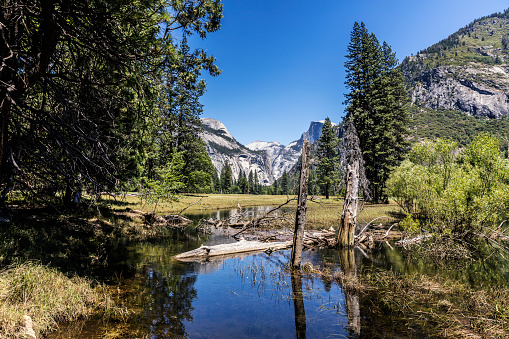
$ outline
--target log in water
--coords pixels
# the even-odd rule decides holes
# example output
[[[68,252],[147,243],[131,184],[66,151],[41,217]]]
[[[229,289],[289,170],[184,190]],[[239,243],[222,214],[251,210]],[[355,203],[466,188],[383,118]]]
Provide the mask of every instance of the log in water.
[[[212,246],[202,246],[196,249],[176,255],[173,259],[183,260],[197,259],[231,254],[248,252],[265,251],[269,250],[274,251],[288,248],[292,245],[292,241],[276,242],[265,243],[254,241],[240,240],[239,242]]]

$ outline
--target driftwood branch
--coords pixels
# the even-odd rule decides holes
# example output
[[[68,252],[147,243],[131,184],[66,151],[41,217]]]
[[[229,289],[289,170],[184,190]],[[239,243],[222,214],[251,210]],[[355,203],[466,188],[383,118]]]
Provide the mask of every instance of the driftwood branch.
[[[200,202],[203,198],[202,196],[200,199],[195,202],[191,204],[190,204],[179,212],[178,215],[182,215],[183,212],[190,207]]]
[[[241,230],[240,230],[232,236],[235,238],[237,237],[248,229],[255,226],[259,225],[261,222],[270,218],[273,219],[273,217],[269,217],[270,214],[275,211],[278,210],[292,201],[296,200],[296,198],[287,198],[287,201],[272,209],[267,212],[262,216],[246,222],[243,226]]]
[[[265,243],[254,241],[241,240],[235,243],[225,244],[210,246],[202,246],[197,249],[179,254],[173,257],[175,259],[185,261],[226,255],[249,252],[265,251],[269,250],[274,251],[287,248],[292,245],[292,241]]]
[[[134,213],[139,214],[144,217],[145,223],[149,225],[158,224],[166,225],[171,226],[184,226],[192,222],[192,221],[180,215],[164,215],[160,216],[150,212],[146,212],[139,210],[133,209],[129,211]]]
[[[367,224],[356,237],[357,238],[359,238],[367,229],[373,222],[377,220],[382,218],[386,218],[388,216],[380,216],[382,217],[378,217],[372,220],[368,223]],[[392,226],[391,227],[392,229]]]

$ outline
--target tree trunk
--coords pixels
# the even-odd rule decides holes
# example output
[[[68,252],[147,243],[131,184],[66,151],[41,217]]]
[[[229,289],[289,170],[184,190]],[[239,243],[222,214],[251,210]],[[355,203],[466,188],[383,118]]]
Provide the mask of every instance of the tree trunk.
[[[8,128],[10,109],[11,104],[7,97],[6,93],[5,95],[2,95],[2,100],[0,103],[0,185],[4,183],[8,175],[7,153],[8,137]]]
[[[359,183],[359,161],[355,160],[350,164],[348,164],[346,193],[343,208],[338,239],[338,244],[340,248],[348,248],[354,246],[354,240],[356,221],[358,203]]]
[[[303,243],[304,230],[306,218],[307,200],[307,193],[309,170],[309,165],[310,145],[308,140],[304,140],[302,152],[301,171],[300,175],[299,192],[296,215],[296,219],[292,253],[291,262],[292,267],[296,269],[300,268]]]

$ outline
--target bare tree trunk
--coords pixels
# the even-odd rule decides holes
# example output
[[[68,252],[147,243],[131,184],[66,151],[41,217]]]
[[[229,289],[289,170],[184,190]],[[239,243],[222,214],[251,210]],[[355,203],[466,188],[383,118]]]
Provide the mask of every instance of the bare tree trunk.
[[[341,218],[340,228],[338,238],[338,243],[340,247],[353,247],[354,243],[354,239],[357,213],[359,188],[359,161],[355,161],[348,165],[347,177],[346,194],[343,206],[343,210]]]
[[[8,176],[7,163],[7,156],[8,134],[8,128],[10,108],[10,101],[8,101],[6,94],[0,103],[0,186]]]
[[[347,165],[346,192],[338,237],[338,244],[340,248],[350,248],[354,246],[354,240],[358,203],[360,190],[362,190],[365,199],[369,200],[370,195],[369,188],[369,182],[366,177],[360,144],[359,138],[357,134],[354,122],[350,120],[347,126],[346,140],[347,154]]]
[[[299,192],[296,215],[296,219],[292,253],[291,262],[292,267],[298,269],[300,268],[303,243],[304,230],[306,218],[307,200],[307,193],[309,170],[309,165],[310,145],[308,140],[304,140],[302,152],[301,170],[300,177]]]

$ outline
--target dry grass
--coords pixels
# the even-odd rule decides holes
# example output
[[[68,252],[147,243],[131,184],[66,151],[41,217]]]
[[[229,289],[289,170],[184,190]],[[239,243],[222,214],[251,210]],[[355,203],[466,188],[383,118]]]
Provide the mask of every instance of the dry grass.
[[[364,272],[359,275],[360,287],[357,292],[361,295],[372,300],[370,311],[383,316],[390,314],[397,314],[410,323],[414,322],[428,331],[430,336],[458,338],[505,338],[509,336],[509,288],[491,288],[475,289],[462,283],[439,276],[430,276],[418,274],[410,275],[398,274],[391,271],[377,271],[375,272]]]
[[[203,194],[201,195],[184,195],[176,202],[168,202],[162,201],[157,204],[156,213],[161,215],[168,214],[175,214],[192,204],[186,211],[189,212],[235,208],[239,206],[243,207],[262,206],[277,206],[283,204],[289,199],[295,198],[295,196],[227,194],[226,195],[214,194]],[[325,199],[322,197],[316,197],[311,201],[308,197],[307,210],[307,223],[310,228],[318,229],[322,228],[327,229],[338,226],[341,216],[343,201],[342,199]],[[391,202],[390,204],[365,204],[364,208],[359,212],[358,221],[361,225],[381,216],[387,217],[377,220],[377,223],[391,223],[395,220],[394,216],[401,210],[396,204]],[[124,210],[126,206],[133,209],[137,209],[149,212],[154,212],[155,204],[146,204],[140,197],[130,196],[115,200],[105,197],[103,202],[109,204],[113,209]],[[296,208],[296,201],[291,201],[286,207]]]
[[[92,288],[89,280],[77,277],[69,278],[56,270],[33,262],[29,262],[13,266],[0,272],[0,338],[25,338],[24,329],[24,315],[30,316],[33,322],[33,329],[37,337],[56,327],[57,323],[74,321],[80,318],[86,317],[100,309],[105,313],[112,314],[123,313],[112,304],[110,297],[106,297],[100,288]]]

